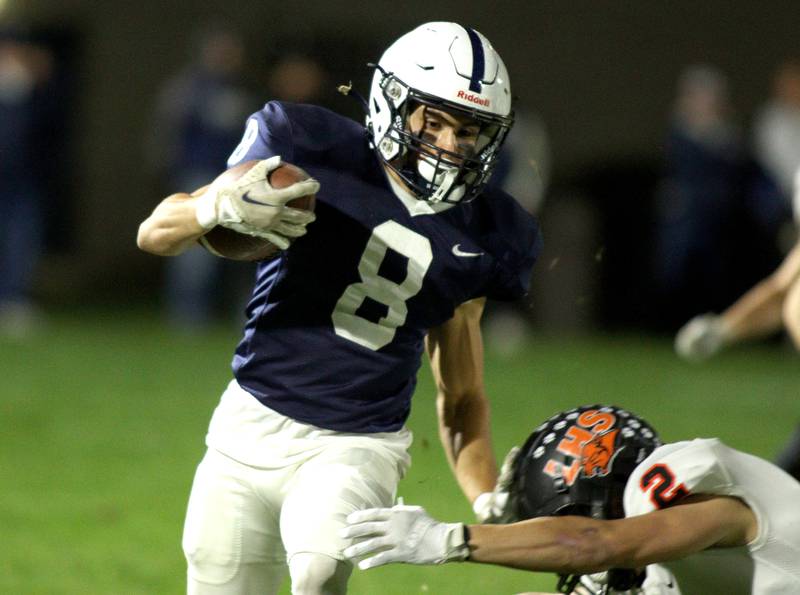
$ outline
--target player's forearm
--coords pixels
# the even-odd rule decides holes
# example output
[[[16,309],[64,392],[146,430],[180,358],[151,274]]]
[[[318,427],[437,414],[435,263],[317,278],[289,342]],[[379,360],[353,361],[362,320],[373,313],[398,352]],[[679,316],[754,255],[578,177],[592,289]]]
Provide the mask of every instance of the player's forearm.
[[[164,256],[170,256],[179,254],[196,243],[197,239],[207,231],[201,227],[197,220],[195,203],[197,199],[190,195],[181,193],[170,196],[160,203],[149,217],[140,224],[137,236],[137,245],[141,250],[154,254]]]
[[[711,496],[699,494],[686,497],[677,505],[645,514],[616,520],[598,520],[580,516],[542,517],[508,525],[486,525],[470,526],[470,560],[530,570],[566,573],[589,573],[615,568],[640,568],[649,564],[683,558],[703,550],[716,547],[737,547],[752,542],[758,534],[758,520],[750,508],[738,498]]]
[[[786,301],[788,293],[800,278],[800,243],[798,243],[787,256],[775,272],[752,288],[726,311],[722,316],[730,335],[730,342],[738,341],[761,336],[777,331],[784,325],[793,325],[796,321],[791,317],[800,315],[789,311]]]
[[[497,477],[497,470],[492,448],[489,419],[489,403],[484,396],[455,399],[440,395],[437,401],[440,437],[446,454],[460,487],[471,503],[482,493],[493,490]]]
[[[789,291],[783,305],[783,319],[784,325],[796,349],[800,351],[800,281],[796,281]]]
[[[764,336],[777,331],[783,326],[782,309],[786,291],[770,277],[755,286],[723,313],[722,318],[728,336],[727,343],[734,343]]]
[[[527,520],[509,525],[470,525],[470,561],[492,564],[533,571],[567,573],[584,573],[601,571],[609,568],[622,566],[619,552],[601,521],[582,517],[550,517]]]

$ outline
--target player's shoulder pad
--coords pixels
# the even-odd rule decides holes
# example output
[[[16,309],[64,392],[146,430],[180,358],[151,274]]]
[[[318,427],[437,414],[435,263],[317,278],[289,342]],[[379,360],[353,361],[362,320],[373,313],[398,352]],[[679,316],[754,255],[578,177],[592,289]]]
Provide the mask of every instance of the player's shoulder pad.
[[[666,444],[658,448],[635,468],[627,482],[624,495],[624,505],[626,516],[634,516],[665,507],[678,498],[691,494],[729,494],[733,481],[726,467],[720,452],[728,447],[715,438],[697,439]]]
[[[247,160],[268,158],[279,154],[285,162],[304,163],[317,160],[313,156],[323,156],[327,160],[338,155],[342,160],[352,159],[359,149],[364,150],[367,146],[364,127],[350,119],[318,106],[278,101],[270,101],[259,111],[249,116],[241,141],[228,159],[228,168]]]
[[[330,153],[333,148],[348,147],[344,152],[346,157],[352,157],[352,152],[356,147],[366,149],[368,145],[365,126],[349,118],[323,107],[314,105],[285,102],[270,102],[275,108],[281,110],[291,130],[291,134],[298,151],[302,150],[311,153]]]

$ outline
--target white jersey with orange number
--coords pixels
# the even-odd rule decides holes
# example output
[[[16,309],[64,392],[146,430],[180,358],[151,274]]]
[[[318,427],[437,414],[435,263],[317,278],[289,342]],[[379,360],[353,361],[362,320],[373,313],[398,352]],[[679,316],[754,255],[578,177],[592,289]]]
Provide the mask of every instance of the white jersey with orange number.
[[[757,595],[800,594],[800,483],[774,465],[760,458],[732,449],[716,439],[697,439],[665,445],[657,449],[634,470],[626,486],[624,500],[626,516],[638,516],[667,506],[687,494],[706,494],[738,497],[752,509],[758,521],[758,536],[747,546],[728,548],[711,548],[683,559],[665,563],[677,580],[683,595],[723,594],[728,595]]]

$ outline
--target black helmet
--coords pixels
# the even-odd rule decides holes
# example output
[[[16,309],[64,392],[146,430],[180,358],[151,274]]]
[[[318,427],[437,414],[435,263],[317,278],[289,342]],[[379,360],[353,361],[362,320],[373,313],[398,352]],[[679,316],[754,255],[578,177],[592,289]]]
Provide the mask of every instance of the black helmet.
[[[538,427],[525,442],[514,462],[513,477],[510,489],[510,506],[517,519],[557,515],[578,515],[601,519],[615,519],[624,517],[623,494],[627,480],[636,466],[661,444],[656,432],[647,422],[635,415],[616,406],[594,405],[578,407],[555,415]],[[615,570],[610,573],[609,587],[622,590],[631,588],[638,578],[632,571]],[[573,589],[580,577],[562,577],[558,589]]]

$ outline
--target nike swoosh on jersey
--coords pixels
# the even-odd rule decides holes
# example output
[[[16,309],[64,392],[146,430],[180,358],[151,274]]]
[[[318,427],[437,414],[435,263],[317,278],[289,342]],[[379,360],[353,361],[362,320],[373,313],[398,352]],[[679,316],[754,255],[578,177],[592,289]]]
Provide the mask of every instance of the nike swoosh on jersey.
[[[274,205],[256,200],[249,197],[249,191],[242,195],[242,200],[245,202],[262,206],[276,207],[279,205]]]
[[[455,256],[464,257],[478,257],[484,254],[483,252],[468,252],[461,250],[460,245],[461,244],[457,244],[452,247],[452,252]]]

